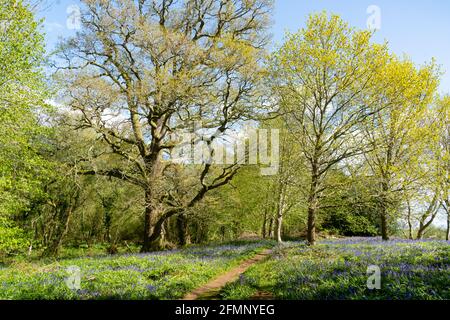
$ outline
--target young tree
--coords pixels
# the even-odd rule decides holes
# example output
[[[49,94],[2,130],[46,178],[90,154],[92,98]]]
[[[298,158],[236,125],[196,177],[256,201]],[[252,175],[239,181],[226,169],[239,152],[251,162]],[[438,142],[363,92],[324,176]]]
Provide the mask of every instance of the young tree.
[[[270,126],[274,128],[278,128],[280,139],[279,143],[280,147],[279,165],[279,169],[277,174],[270,178],[269,187],[267,198],[272,204],[269,208],[273,208],[272,216],[275,218],[274,231],[274,239],[281,244],[282,240],[283,221],[286,215],[305,198],[297,196],[306,183],[303,178],[305,171],[305,165],[301,154],[295,140],[295,136],[291,133],[282,119],[278,118],[270,121],[266,121],[265,126]]]
[[[422,164],[425,148],[430,139],[432,133],[425,117],[427,110],[434,96],[438,81],[436,70],[434,63],[418,68],[409,60],[401,60],[393,56],[378,77],[373,91],[368,95],[370,100],[375,102],[375,108],[380,111],[372,114],[370,121],[365,121],[362,126],[366,139],[372,150],[364,155],[373,175],[378,179],[380,187],[378,193],[382,239],[389,240],[389,224],[397,217],[399,201],[402,197],[402,193],[408,190],[416,182],[425,176]],[[434,204],[429,208],[433,212]]]
[[[386,61],[387,55],[385,46],[371,43],[371,33],[367,31],[359,31],[349,27],[341,18],[335,15],[328,17],[326,13],[311,15],[306,27],[295,34],[288,34],[286,42],[274,55],[273,62],[274,91],[279,101],[281,108],[286,114],[285,118],[291,131],[296,132],[296,138],[308,165],[309,175],[308,218],[308,240],[310,244],[315,244],[316,216],[320,209],[321,196],[326,187],[323,183],[328,171],[343,161],[362,152],[363,140],[357,129],[361,123],[376,111],[371,104],[367,104],[364,100],[367,91],[374,86],[374,80]]]
[[[0,251],[19,248],[23,243],[23,233],[12,220],[13,216],[26,211],[31,197],[40,191],[40,183],[46,174],[46,161],[38,154],[41,147],[40,142],[46,131],[45,127],[41,125],[39,115],[45,107],[44,99],[48,96],[41,67],[44,59],[44,52],[43,37],[39,29],[40,23],[36,21],[28,5],[16,0],[0,0]]]
[[[203,128],[209,128],[206,139],[208,146],[235,123],[252,114],[257,94],[257,83],[261,76],[260,63],[267,40],[266,31],[271,4],[271,0],[213,0],[103,1],[87,0],[82,18],[83,30],[61,46],[61,57],[65,62],[58,75],[65,81],[65,102],[80,113],[78,129],[92,128],[110,147],[108,153],[122,159],[122,165],[113,167],[100,159],[106,154],[96,154],[94,161],[79,171],[83,174],[111,176],[139,186],[145,193],[145,230],[142,252],[160,248],[162,224],[170,217],[179,214],[196,204],[210,191],[228,183],[236,172],[237,166],[224,167],[218,173],[210,163],[206,163],[194,170],[196,181],[188,190],[181,190],[166,183],[171,167],[166,161],[173,146],[171,134],[192,125],[192,121],[202,121]]]

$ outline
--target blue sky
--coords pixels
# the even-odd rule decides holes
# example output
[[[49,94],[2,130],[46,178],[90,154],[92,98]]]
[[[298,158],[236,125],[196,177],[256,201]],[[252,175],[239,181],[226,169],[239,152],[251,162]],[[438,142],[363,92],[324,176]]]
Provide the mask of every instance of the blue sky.
[[[405,53],[414,61],[419,64],[430,61],[433,56],[446,72],[442,79],[440,91],[444,93],[450,93],[450,1],[446,0],[314,0],[275,0],[275,7],[274,24],[272,30],[274,42],[280,43],[286,30],[295,31],[304,26],[309,13],[325,10],[339,14],[353,26],[360,28],[366,28],[367,19],[371,15],[367,13],[367,9],[371,4],[379,7],[381,15],[381,29],[377,31],[375,39],[378,43],[387,40],[392,51],[400,55]],[[48,48],[52,49],[59,37],[70,36],[75,32],[67,28],[68,8],[72,5],[76,5],[80,2],[73,0],[47,0],[47,8],[38,13],[45,19],[45,29]]]

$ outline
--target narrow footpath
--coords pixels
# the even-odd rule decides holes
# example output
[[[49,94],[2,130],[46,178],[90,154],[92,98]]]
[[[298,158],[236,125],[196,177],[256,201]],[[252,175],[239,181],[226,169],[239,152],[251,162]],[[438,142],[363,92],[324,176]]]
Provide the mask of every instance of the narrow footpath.
[[[265,250],[257,254],[253,257],[243,262],[238,266],[212,280],[206,284],[196,289],[184,296],[182,300],[186,300],[211,299],[219,299],[219,294],[222,288],[228,283],[236,281],[239,277],[242,274],[251,266],[267,258],[271,255],[272,251],[271,249],[265,249]]]

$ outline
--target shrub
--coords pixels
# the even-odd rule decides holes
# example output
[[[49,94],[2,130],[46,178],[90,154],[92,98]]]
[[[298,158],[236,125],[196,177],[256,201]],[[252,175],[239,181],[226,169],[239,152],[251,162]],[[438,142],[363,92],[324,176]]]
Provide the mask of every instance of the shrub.
[[[13,225],[14,224],[5,217],[0,216],[0,256],[23,250],[27,246],[28,242],[27,236],[23,230]]]

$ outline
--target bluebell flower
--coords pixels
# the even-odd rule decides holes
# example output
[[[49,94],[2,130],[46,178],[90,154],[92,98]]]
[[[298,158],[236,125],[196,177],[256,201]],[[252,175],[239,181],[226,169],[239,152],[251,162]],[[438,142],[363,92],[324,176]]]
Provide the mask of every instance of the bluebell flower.
[[[149,292],[152,293],[156,292],[157,288],[156,286],[150,284],[149,283],[146,287]]]

